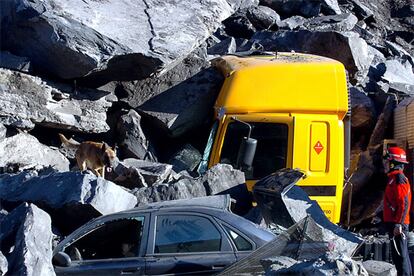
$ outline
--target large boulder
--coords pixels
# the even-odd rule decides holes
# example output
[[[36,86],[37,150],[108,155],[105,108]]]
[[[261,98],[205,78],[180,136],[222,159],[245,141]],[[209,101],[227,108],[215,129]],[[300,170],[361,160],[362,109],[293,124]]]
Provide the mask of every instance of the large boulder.
[[[383,276],[397,276],[397,271],[394,265],[390,263],[381,261],[371,260],[367,260],[369,261],[364,261],[363,264],[364,267],[370,275]]]
[[[40,143],[35,137],[25,133],[22,133],[0,140],[0,171],[19,171],[27,169],[41,169],[47,167],[51,167],[58,171],[69,171],[69,160],[57,150],[52,149],[47,146]]]
[[[414,77],[413,68],[410,62],[406,60],[407,61],[402,61],[395,59],[385,61],[385,72],[381,79],[386,81],[392,89],[399,91],[397,92],[402,92],[411,96],[414,96]]]
[[[125,189],[109,181],[91,174],[84,174],[77,172],[69,172],[40,175],[33,171],[31,172],[24,172],[16,175],[6,174],[0,175],[0,200],[6,204],[14,204],[28,201],[36,204],[49,212],[59,229],[64,232],[70,231],[95,217],[132,208],[136,205],[137,199]]]
[[[221,87],[223,80],[222,74],[210,67],[210,63],[206,59],[206,51],[205,47],[200,47],[179,64],[161,76],[156,76],[139,81],[129,82],[123,82],[119,89],[123,90],[126,95],[122,100],[130,106],[137,109],[141,113],[147,117],[153,126],[158,126],[164,134],[175,136],[180,136],[203,125],[211,116],[212,107]]]
[[[265,5],[270,7],[284,17],[287,17],[295,15],[299,15],[303,16],[308,17],[318,16],[321,11],[325,14],[338,14],[342,13],[336,0],[281,0],[261,0],[261,4]]]
[[[107,92],[88,89],[77,89],[75,92],[73,87],[44,81],[46,80],[26,74],[5,69],[0,69],[0,122],[6,125],[10,125],[20,128],[32,128],[36,125],[78,131],[94,133],[106,132],[110,129],[106,122],[106,112],[116,98]]]
[[[50,0],[44,1],[9,0],[2,1],[1,28],[3,47],[14,50],[16,54],[28,57],[36,67],[65,79],[79,78],[87,75],[100,81],[135,79],[145,78],[156,71],[167,69],[190,53],[214,31],[222,21],[231,15],[240,5],[250,1],[231,0],[183,1],[161,1],[156,0],[136,1],[115,0],[103,1]]]
[[[346,13],[338,15],[322,16],[309,19],[305,22],[301,29],[310,30],[316,30],[321,31],[325,30],[336,31],[341,32],[350,31],[354,28],[358,21],[357,17],[350,13]]]
[[[269,29],[281,22],[280,21],[280,16],[272,9],[266,6],[256,6],[258,7],[253,7],[247,10],[247,11],[246,15],[249,20],[257,30]]]
[[[218,164],[207,171],[205,175],[195,178],[183,175],[178,175],[174,177],[167,183],[158,184],[151,187],[138,189],[134,190],[134,193],[137,197],[139,204],[144,204],[150,202],[154,202],[178,199],[189,199],[195,197],[214,195],[228,192],[233,198],[232,189],[235,194],[234,197],[238,197],[239,193],[235,187],[244,186],[245,180],[243,172],[233,169],[230,165],[222,164]]]
[[[357,33],[351,32],[321,31],[315,31],[302,30],[298,31],[291,31],[269,32],[265,31],[257,32],[252,38],[252,40],[263,45],[265,50],[274,51],[293,51],[315,54],[332,58],[342,62],[348,71],[351,82],[355,83],[364,79],[367,74],[372,61],[373,57],[368,54],[369,49],[367,44]]]
[[[55,275],[52,263],[52,241],[51,218],[47,213],[33,204],[24,203],[10,212],[2,222],[2,226],[0,229],[0,238],[1,250],[8,253],[6,254],[8,261],[8,275],[26,275],[30,276],[45,275]]]
[[[18,71],[27,72],[31,71],[31,66],[29,58],[16,56],[6,51],[0,51],[0,67]]]

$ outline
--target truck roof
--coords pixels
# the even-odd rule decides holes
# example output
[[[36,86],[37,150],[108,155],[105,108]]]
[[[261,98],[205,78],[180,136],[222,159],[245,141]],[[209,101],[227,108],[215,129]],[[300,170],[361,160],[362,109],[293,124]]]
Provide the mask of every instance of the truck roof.
[[[226,114],[255,113],[302,113],[335,114],[343,118],[348,111],[348,96],[346,72],[343,64],[335,60],[324,57],[306,54],[294,53],[276,53],[275,55],[255,56],[242,57],[233,55],[220,57],[213,60],[212,64],[220,70],[226,78],[215,104],[216,113],[222,108]]]

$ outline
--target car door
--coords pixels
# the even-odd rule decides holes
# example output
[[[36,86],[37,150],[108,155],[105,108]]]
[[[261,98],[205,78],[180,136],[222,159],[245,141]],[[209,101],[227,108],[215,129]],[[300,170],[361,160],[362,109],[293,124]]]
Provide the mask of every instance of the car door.
[[[153,216],[150,231],[152,237],[148,244],[146,259],[146,272],[148,275],[171,274],[179,275],[182,274],[191,274],[195,275],[216,273],[222,270],[226,266],[236,261],[235,255],[227,236],[213,219],[209,216],[204,214],[191,212],[165,213],[160,212],[155,216]]]
[[[146,247],[148,228],[148,221],[149,215],[138,215],[125,218],[119,218],[107,221],[97,226],[89,231],[85,234],[81,234],[73,239],[62,247],[63,252],[69,255],[71,259],[71,265],[67,267],[63,267],[55,266],[55,271],[57,275],[119,275],[123,274],[136,275],[141,275],[145,274],[145,260],[142,256]]]

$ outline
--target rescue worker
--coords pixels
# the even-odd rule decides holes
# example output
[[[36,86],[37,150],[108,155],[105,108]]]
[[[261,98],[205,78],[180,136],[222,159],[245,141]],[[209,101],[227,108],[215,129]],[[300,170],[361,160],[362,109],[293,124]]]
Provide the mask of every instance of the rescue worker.
[[[409,218],[411,199],[411,190],[409,182],[403,172],[404,164],[408,164],[404,150],[398,147],[389,147],[383,159],[388,161],[386,165],[388,165],[388,182],[386,187],[384,196],[383,217],[384,222],[391,240],[392,256],[393,261],[399,275],[412,275],[410,259],[409,258],[407,242],[407,236],[409,224]]]

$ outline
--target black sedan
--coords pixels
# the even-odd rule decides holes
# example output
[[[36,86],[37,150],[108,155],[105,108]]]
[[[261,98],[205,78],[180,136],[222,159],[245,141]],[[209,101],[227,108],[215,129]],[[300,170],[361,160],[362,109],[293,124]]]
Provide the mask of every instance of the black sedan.
[[[55,248],[53,261],[57,275],[117,275],[121,274],[138,275],[181,274],[210,274],[219,272],[226,266],[235,262],[246,256],[252,251],[275,238],[274,234],[241,217],[229,212],[229,199],[226,195],[189,200],[168,201],[100,217],[89,222],[68,236]]]

